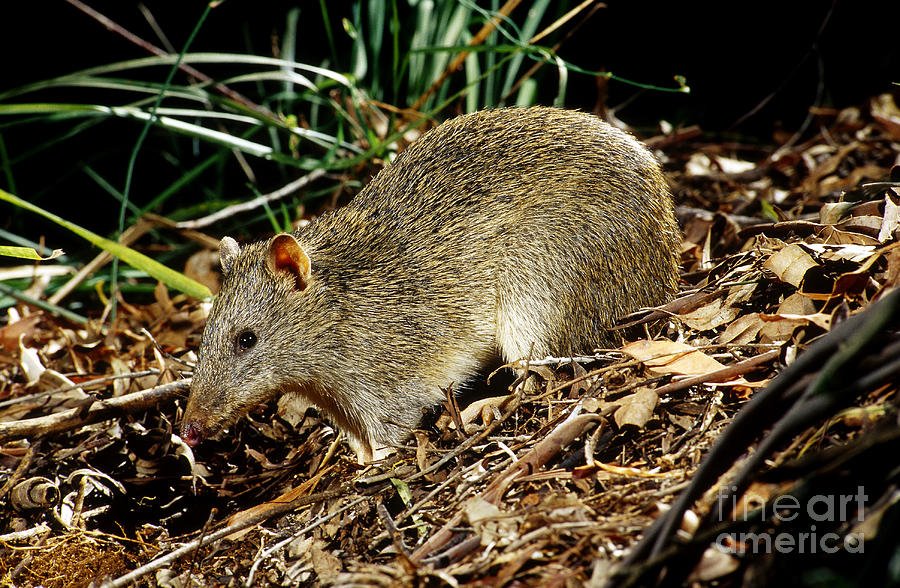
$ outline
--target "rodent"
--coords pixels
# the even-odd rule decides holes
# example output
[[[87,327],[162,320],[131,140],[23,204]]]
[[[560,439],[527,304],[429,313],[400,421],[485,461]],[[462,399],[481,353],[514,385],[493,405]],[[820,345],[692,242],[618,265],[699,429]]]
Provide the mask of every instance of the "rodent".
[[[670,191],[654,156],[632,136],[586,113],[544,107],[493,109],[455,117],[424,134],[383,169],[346,206],[322,215],[301,229],[241,247],[228,236],[219,243],[223,282],[205,326],[181,433],[189,446],[217,433],[258,404],[286,394],[302,394],[344,432],[361,462],[371,461],[383,448],[401,443],[418,423],[425,408],[439,404],[448,386],[458,391],[492,357],[509,361],[583,352],[615,343],[607,329],[619,317],[637,309],[666,303],[677,290],[680,231],[674,216]]]

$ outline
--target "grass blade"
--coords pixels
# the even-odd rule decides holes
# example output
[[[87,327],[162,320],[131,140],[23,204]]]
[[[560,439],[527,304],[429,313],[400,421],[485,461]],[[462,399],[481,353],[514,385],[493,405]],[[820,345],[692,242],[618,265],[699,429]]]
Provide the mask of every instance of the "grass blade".
[[[49,257],[42,257],[34,248],[15,246],[0,246],[0,256],[11,257],[39,261],[48,261],[64,255],[63,249],[55,249]]]
[[[204,299],[210,298],[212,294],[207,287],[160,263],[130,248],[100,236],[80,226],[65,220],[12,194],[0,189],[0,199],[46,218],[73,232],[94,245],[106,251],[136,269],[143,271],[152,277],[175,289],[195,298]]]

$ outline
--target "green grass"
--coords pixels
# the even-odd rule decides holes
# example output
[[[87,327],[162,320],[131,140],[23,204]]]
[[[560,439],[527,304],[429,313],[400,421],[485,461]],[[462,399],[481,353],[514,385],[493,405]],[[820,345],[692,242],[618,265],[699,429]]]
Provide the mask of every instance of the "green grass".
[[[114,243],[121,231],[152,211],[176,222],[208,214],[274,189],[273,178],[285,184],[315,169],[328,172],[305,189],[276,202],[219,222],[208,232],[243,236],[286,229],[301,204],[315,207],[314,198],[347,198],[381,165],[406,145],[409,130],[457,112],[506,105],[530,105],[538,99],[538,89],[551,88],[552,102],[564,105],[571,75],[602,75],[616,79],[612,74],[587,71],[560,59],[553,47],[591,11],[588,4],[536,0],[502,16],[500,1],[359,0],[341,5],[324,0],[287,11],[278,36],[278,58],[251,51],[242,54],[193,51],[193,34],[210,25],[209,10],[237,10],[237,4],[208,5],[178,55],[152,56],[103,64],[0,92],[0,187],[16,192],[18,169],[47,168],[47,186],[17,196],[51,215],[54,211],[52,194],[65,193],[68,181],[90,187],[81,197],[103,209],[118,209],[117,221],[104,220],[93,242],[150,276],[194,296],[206,295],[174,272],[162,272],[148,256],[137,257]],[[45,229],[20,202],[18,210],[4,202],[4,212],[14,213],[0,244],[38,242]],[[170,248],[169,254],[155,256],[174,266],[196,248],[177,233],[159,227],[140,242]],[[312,28],[322,31],[327,41],[313,63],[296,61]],[[58,236],[63,242],[46,245],[67,250],[66,263],[82,265],[96,252]],[[117,138],[115,143],[96,153],[83,154],[79,141],[96,133]],[[119,283],[116,263],[99,270],[97,276],[115,288]],[[7,136],[34,136],[26,148],[11,153]],[[178,70],[187,66],[211,76],[207,79]],[[52,294],[65,280],[56,277],[46,292]],[[463,54],[458,71],[447,69]]]

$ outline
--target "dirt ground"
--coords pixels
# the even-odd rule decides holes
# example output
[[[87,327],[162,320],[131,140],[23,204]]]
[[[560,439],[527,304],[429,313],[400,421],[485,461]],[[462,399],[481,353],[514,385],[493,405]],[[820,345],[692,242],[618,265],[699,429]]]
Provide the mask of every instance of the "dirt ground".
[[[855,109],[816,111],[808,134],[777,136],[770,145],[707,142],[697,129],[675,129],[646,141],[660,156],[673,186],[683,229],[681,297],[663,308],[623,320],[622,347],[579,358],[534,358],[517,366],[530,376],[515,383],[505,370],[480,394],[451,399],[428,416],[408,446],[375,466],[360,467],[336,431],[312,409],[303,414],[274,406],[261,407],[222,438],[191,449],[176,435],[207,307],[158,287],[155,304],[135,305],[120,299],[116,322],[102,332],[24,305],[11,309],[0,331],[0,534],[0,577],[4,586],[148,585],[169,586],[395,585],[556,586],[651,584],[647,569],[675,574],[673,560],[685,549],[683,574],[709,586],[812,576],[858,579],[868,565],[881,565],[876,548],[858,555],[847,538],[862,537],[876,546],[892,516],[891,475],[898,464],[895,435],[897,378],[897,313],[887,316],[875,339],[815,391],[822,396],[837,390],[854,390],[793,427],[777,428],[805,387],[743,427],[718,476],[690,502],[677,531],[652,558],[621,564],[650,526],[690,484],[701,463],[742,409],[827,334],[889,293],[900,282],[900,174],[890,175],[900,156],[900,110],[887,94]],[[831,494],[846,495],[845,481],[865,482],[867,500],[847,518],[817,522],[819,534],[834,533],[839,553],[755,554],[739,550],[741,541],[728,534],[730,550],[710,547],[717,531],[802,532],[774,513],[744,520],[735,512],[765,507],[780,495],[801,496],[811,480]],[[749,447],[758,452],[768,433],[781,440],[752,473],[726,522],[707,520],[719,490],[738,478]],[[804,386],[815,379],[848,342],[806,368]]]

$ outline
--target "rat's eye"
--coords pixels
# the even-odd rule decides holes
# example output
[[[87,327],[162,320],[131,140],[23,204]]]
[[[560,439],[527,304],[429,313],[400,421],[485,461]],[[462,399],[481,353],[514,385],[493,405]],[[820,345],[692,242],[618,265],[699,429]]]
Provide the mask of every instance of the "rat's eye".
[[[245,330],[237,335],[237,348],[239,352],[244,352],[252,348],[257,342],[257,336],[251,330]]]

